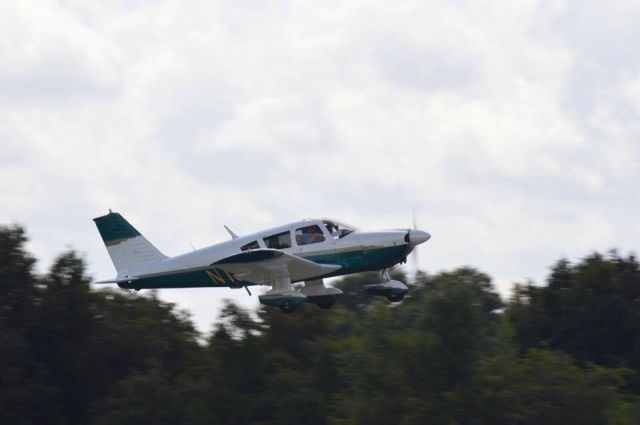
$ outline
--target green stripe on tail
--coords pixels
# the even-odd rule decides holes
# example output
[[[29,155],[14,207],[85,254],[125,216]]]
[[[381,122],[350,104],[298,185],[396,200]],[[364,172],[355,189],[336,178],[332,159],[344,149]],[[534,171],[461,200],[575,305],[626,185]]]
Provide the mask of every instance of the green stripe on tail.
[[[96,224],[100,234],[103,240],[107,246],[115,245],[124,240],[142,235],[118,213],[109,212],[109,214],[99,217],[93,219]]]

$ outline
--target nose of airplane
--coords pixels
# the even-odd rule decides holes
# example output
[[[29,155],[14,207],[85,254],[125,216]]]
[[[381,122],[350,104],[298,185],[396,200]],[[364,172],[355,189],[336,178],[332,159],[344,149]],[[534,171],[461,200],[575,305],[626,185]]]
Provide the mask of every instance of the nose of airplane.
[[[414,246],[423,243],[427,241],[431,238],[431,235],[427,232],[420,230],[415,229],[411,229],[409,232],[409,243]]]

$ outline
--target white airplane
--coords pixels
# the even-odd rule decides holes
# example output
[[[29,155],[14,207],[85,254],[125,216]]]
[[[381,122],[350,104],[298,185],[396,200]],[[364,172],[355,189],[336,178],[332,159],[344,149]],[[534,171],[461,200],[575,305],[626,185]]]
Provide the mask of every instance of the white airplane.
[[[324,286],[323,278],[381,269],[382,282],[364,286],[369,293],[386,297],[393,302],[401,301],[409,288],[403,283],[390,279],[386,269],[404,261],[415,246],[430,239],[430,233],[415,229],[364,231],[334,220],[326,219],[307,219],[244,236],[238,236],[225,226],[231,236],[231,240],[173,257],[165,256],[120,215],[109,210],[109,214],[94,219],[117,273],[115,278],[93,283],[115,283],[122,288],[138,290],[145,289],[203,287],[218,287],[245,288],[250,295],[248,287],[254,285],[268,285],[273,288],[258,298],[262,304],[279,307],[283,312],[291,312],[303,302],[310,302],[322,308],[330,308],[343,293],[340,289]],[[291,285],[297,282],[304,282],[304,286],[298,290]]]

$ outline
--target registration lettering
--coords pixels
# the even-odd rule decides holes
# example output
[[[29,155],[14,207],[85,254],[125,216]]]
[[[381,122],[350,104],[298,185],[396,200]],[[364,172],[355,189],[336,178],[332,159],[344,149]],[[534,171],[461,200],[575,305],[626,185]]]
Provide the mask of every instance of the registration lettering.
[[[217,269],[206,270],[206,272],[213,282],[219,284],[230,284],[237,283],[238,281],[233,273],[228,273],[223,270],[215,268]]]

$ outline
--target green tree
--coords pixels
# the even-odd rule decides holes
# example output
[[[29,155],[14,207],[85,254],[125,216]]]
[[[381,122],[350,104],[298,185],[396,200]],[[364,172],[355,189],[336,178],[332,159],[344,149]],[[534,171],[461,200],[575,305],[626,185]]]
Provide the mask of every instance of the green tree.
[[[521,350],[533,347],[548,347],[568,353],[580,361],[610,366],[628,366],[640,371],[640,266],[633,256],[623,258],[613,252],[606,256],[596,254],[590,255],[574,266],[564,259],[556,263],[544,287],[529,285],[518,287],[508,309],[508,315],[516,330],[517,340]]]
[[[173,386],[159,364],[155,363],[145,371],[132,373],[122,380],[115,384],[112,391],[93,406],[93,414],[92,423],[98,425],[137,425],[143,423],[150,423],[160,425],[172,425],[186,423],[179,421],[182,407],[175,396]]]
[[[265,393],[269,396],[264,401],[265,405],[271,406],[273,415],[270,419],[271,423],[292,424],[306,423],[310,425],[326,423],[326,415],[329,408],[329,399],[337,384],[332,378],[335,374],[335,367],[327,344],[332,328],[331,318],[332,310],[322,310],[313,305],[303,305],[293,315],[286,315],[274,309],[263,308],[259,312],[259,319],[262,325],[261,336],[261,346],[264,354],[262,360],[265,382]]]
[[[473,420],[468,423],[517,425],[558,424],[606,424],[612,410],[623,400],[617,389],[622,385],[624,371],[603,368],[598,366],[578,367],[572,358],[563,353],[535,349],[528,352],[522,357],[499,355],[483,359],[473,384],[474,402],[476,409],[469,412]]]
[[[449,273],[442,273],[432,278],[422,275],[411,297],[399,305],[389,306],[386,302],[377,301],[358,318],[356,325],[334,345],[339,364],[340,380],[346,384],[336,399],[333,423],[379,423],[400,422],[410,424],[431,421],[435,423],[454,423],[465,416],[465,388],[473,375],[475,366],[484,353],[488,351],[495,336],[499,318],[497,311],[502,305],[487,275],[470,268],[462,268]]]
[[[53,398],[57,390],[45,383],[43,366],[37,362],[27,336],[30,329],[37,321],[36,310],[41,301],[36,283],[36,277],[32,271],[36,260],[26,252],[25,247],[27,240],[25,230],[18,226],[0,226],[0,423],[25,424],[54,423],[59,416]]]
[[[640,419],[640,312],[640,275],[636,258],[593,254],[575,265],[563,260],[554,265],[546,286],[520,285],[505,309],[488,276],[468,266],[432,276],[418,272],[404,301],[396,303],[368,295],[360,286],[378,278],[372,274],[350,276],[334,283],[345,291],[345,297],[329,311],[305,304],[290,316],[270,307],[251,312],[227,302],[213,331],[205,340],[195,330],[188,314],[159,299],[153,291],[135,295],[116,290],[92,291],[83,259],[71,250],[57,257],[47,274],[37,277],[33,271],[34,260],[25,250],[26,236],[22,227],[0,227],[0,423],[30,424],[127,424],[131,423],[214,424],[400,424],[584,424],[631,425]]]
[[[32,271],[36,260],[24,250],[27,239],[24,229],[19,226],[0,226],[0,307],[0,319],[13,328],[23,328],[30,323],[36,297],[35,277]]]
[[[31,351],[20,330],[13,330],[6,326],[0,320],[0,423],[7,424],[23,425],[44,423],[53,419],[56,415],[56,409],[52,401],[55,389],[44,384],[42,367],[34,360]]]

